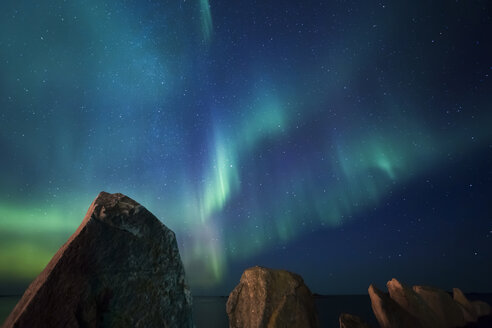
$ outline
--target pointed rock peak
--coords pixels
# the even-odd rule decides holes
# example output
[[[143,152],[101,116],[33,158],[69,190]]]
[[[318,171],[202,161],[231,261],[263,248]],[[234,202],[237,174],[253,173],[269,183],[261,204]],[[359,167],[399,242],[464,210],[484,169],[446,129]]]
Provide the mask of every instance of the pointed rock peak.
[[[391,280],[387,282],[387,287],[389,288],[391,287],[401,289],[405,288],[406,286],[400,282],[395,278],[392,278]]]
[[[371,283],[368,289],[369,294],[371,295],[371,294],[379,296],[388,296],[387,294],[380,290],[372,284]]]
[[[135,236],[140,237],[149,235],[157,228],[163,224],[141,205],[132,199],[120,193],[111,194],[103,191],[96,198],[93,202],[86,216],[86,219],[83,224],[92,219],[98,220],[111,226],[131,233]]]
[[[387,283],[387,285],[391,298],[397,303],[406,311],[418,319],[422,327],[429,328],[445,328],[438,319],[436,315],[433,311],[415,291],[410,287],[406,286],[395,279],[393,279]]]
[[[466,322],[459,304],[453,300],[449,293],[437,288],[429,286],[413,286],[413,289],[429,307],[435,314],[441,324],[446,327],[460,327],[465,326]]]
[[[458,288],[453,288],[453,298],[455,301],[459,301],[464,300],[468,301],[466,297],[462,291]]]
[[[462,291],[458,288],[453,288],[453,299],[459,303],[463,304],[461,305],[467,305],[471,303],[469,301]]]
[[[459,288],[453,288],[453,299],[460,305],[463,312],[464,317],[467,322],[476,322],[478,318],[477,315],[475,308],[472,304],[466,297],[463,293]]]
[[[491,307],[487,303],[480,301],[476,301],[470,302],[462,292],[458,288],[453,289],[454,300],[447,291],[428,286],[418,286],[408,287],[401,283],[397,279],[393,279],[387,283],[389,294],[381,291],[371,284],[368,289],[373,312],[381,328],[440,328],[463,327],[468,323],[477,321],[477,317],[486,316],[491,314]],[[340,327],[350,327],[348,323],[354,323],[351,317],[344,317],[340,316]]]
[[[120,193],[111,194],[103,191],[99,193],[99,194],[94,201],[95,209],[99,210],[94,212],[95,217],[99,219],[104,221],[106,217],[114,215],[122,215],[129,216],[133,214],[141,205],[132,199]]]
[[[2,328],[19,327],[150,327],[193,327],[191,308],[191,294],[185,282],[185,274],[174,233],[164,225],[151,213],[127,196],[102,192],[92,203],[82,223],[77,230],[53,257],[46,267],[31,284],[5,322]]]
[[[368,289],[374,315],[382,328],[422,328],[422,326],[416,318],[405,310],[387,294],[378,289],[371,284]]]

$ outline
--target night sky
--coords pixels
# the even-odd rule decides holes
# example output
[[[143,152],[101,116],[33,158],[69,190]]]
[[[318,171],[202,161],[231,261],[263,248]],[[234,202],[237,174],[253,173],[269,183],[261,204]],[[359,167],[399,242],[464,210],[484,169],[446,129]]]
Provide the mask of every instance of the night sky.
[[[447,289],[459,287],[468,292],[492,292],[492,6],[489,1],[365,1],[85,0],[51,1],[1,0],[0,13],[0,294],[24,288],[40,271],[81,222],[91,202],[100,191],[124,193],[144,205],[176,233],[188,280],[194,295],[226,295],[231,291],[245,268],[256,265],[287,269],[301,274],[312,291],[325,294],[364,293],[371,282],[381,287],[394,276],[409,284],[427,284]]]

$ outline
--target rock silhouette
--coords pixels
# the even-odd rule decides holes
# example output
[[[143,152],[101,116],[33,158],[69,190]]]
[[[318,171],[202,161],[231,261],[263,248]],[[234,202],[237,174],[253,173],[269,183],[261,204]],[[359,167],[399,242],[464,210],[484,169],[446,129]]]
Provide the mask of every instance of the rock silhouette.
[[[427,328],[445,328],[443,323],[438,320],[437,316],[434,312],[414,290],[402,284],[397,279],[393,279],[386,284],[391,298],[402,308],[415,317],[416,317],[422,327]]]
[[[453,298],[461,307],[466,322],[476,322],[478,318],[475,308],[472,304],[466,297],[463,293],[459,288],[453,288]]]
[[[226,308],[231,328],[247,327],[252,328],[268,327],[269,328],[282,327],[286,328],[291,327],[319,327],[318,319],[312,294],[299,275],[283,270],[276,270],[260,267],[253,267],[244,271],[239,283],[229,295]]]
[[[371,301],[371,305],[375,316],[381,327],[382,328],[422,328],[422,327],[418,319],[400,307],[398,303],[393,300],[388,294],[384,293],[372,285],[371,284],[368,290]]]
[[[474,324],[479,317],[489,316],[491,312],[490,304],[480,301],[470,302],[458,288],[453,288],[453,298],[445,291],[426,286],[419,286],[407,287],[394,278],[387,283],[389,294],[382,292],[371,284],[368,290],[373,312],[381,328],[445,328],[468,327],[467,324]],[[340,327],[366,327],[358,322],[358,317],[342,313],[340,317]],[[490,317],[486,317],[479,326],[485,325],[489,328]]]
[[[414,286],[413,289],[424,301],[436,315],[439,321],[446,327],[464,327],[466,324],[460,305],[456,303],[448,293],[442,290],[433,287],[425,286]]]
[[[191,304],[191,295],[185,283],[185,276],[174,233],[159,221],[152,213],[130,198],[121,194],[109,194],[102,191],[91,205],[82,223],[66,243],[62,246],[39,276],[33,281],[4,324],[4,328],[19,327],[192,327]]]

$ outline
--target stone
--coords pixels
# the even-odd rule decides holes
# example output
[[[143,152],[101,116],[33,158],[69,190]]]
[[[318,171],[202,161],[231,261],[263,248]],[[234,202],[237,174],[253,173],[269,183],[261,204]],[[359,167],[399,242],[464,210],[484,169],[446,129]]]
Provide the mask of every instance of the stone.
[[[382,328],[423,328],[421,324],[417,318],[405,310],[387,294],[382,292],[371,284],[368,290],[374,315]]]
[[[230,294],[227,301],[226,310],[229,317],[229,324],[231,328],[255,328],[266,327],[270,328],[281,327],[287,328],[292,327],[320,327],[315,307],[313,295],[300,276],[284,270],[275,270],[257,266],[245,270],[241,277],[240,282]]]
[[[463,313],[459,304],[453,300],[449,293],[446,292],[437,288],[426,286],[413,286],[413,289],[432,310],[436,315],[439,321],[446,327],[461,327],[466,325],[466,322],[464,318]]]
[[[487,316],[491,314],[491,308],[489,304],[485,302],[481,301],[472,301],[471,303],[478,317],[480,317]]]
[[[470,302],[459,288],[453,288],[453,299],[460,305],[466,322],[476,322],[478,318],[477,319],[477,314],[475,309],[471,302]]]
[[[433,311],[413,289],[404,285],[394,278],[387,283],[387,287],[391,298],[405,310],[418,319],[422,327],[427,328],[445,328],[444,323],[438,319],[436,315]]]
[[[4,328],[21,327],[193,327],[191,308],[191,295],[185,283],[185,275],[174,233],[157,219],[154,215],[135,201],[124,195],[101,192],[91,205],[83,221],[76,231],[58,251],[46,267],[30,285],[4,324]]]
[[[370,328],[370,326],[360,318],[357,316],[351,314],[343,313],[342,313],[339,318],[340,328]]]

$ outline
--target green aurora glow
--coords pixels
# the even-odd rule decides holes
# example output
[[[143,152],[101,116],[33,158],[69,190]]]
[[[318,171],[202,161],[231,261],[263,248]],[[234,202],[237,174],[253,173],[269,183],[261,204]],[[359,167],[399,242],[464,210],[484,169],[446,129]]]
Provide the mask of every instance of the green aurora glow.
[[[175,4],[152,3],[149,7],[131,2],[122,4],[105,1],[72,2],[52,9],[49,4],[32,5],[29,1],[1,3],[0,10],[1,80],[0,140],[4,156],[0,163],[0,281],[27,281],[35,277],[80,223],[93,198],[101,191],[122,192],[144,205],[176,233],[190,285],[211,288],[223,282],[231,266],[316,232],[340,227],[381,204],[397,189],[447,164],[452,156],[473,155],[492,141],[489,95],[463,95],[458,103],[465,108],[477,108],[470,117],[457,110],[451,129],[427,111],[441,110],[422,89],[434,89],[433,83],[406,68],[417,55],[403,51],[381,59],[380,40],[393,40],[393,30],[366,31],[366,26],[378,25],[360,12],[355,23],[333,36],[328,25],[306,36],[270,29],[278,21],[269,21],[259,33],[247,15],[230,19],[211,15],[219,8],[205,0]],[[237,32],[228,25],[239,27],[249,22],[250,34]],[[400,83],[406,75],[411,76],[411,86]],[[384,67],[373,73],[372,66]]]

